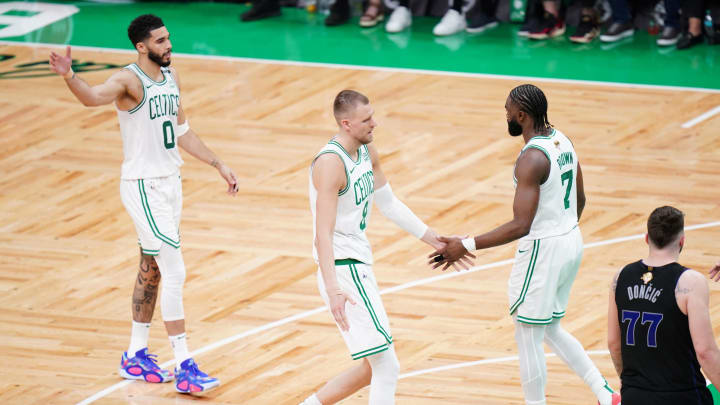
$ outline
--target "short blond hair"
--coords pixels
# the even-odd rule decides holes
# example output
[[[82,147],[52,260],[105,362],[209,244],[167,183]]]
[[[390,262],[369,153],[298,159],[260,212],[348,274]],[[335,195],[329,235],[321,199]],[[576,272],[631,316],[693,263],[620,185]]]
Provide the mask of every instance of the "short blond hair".
[[[345,115],[359,104],[365,105],[369,104],[369,99],[365,95],[353,90],[346,89],[339,92],[335,98],[333,105],[333,112],[336,118]]]

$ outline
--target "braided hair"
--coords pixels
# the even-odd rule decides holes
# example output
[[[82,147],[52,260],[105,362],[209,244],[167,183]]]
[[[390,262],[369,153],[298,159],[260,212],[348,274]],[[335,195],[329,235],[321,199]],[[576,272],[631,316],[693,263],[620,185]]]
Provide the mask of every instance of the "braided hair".
[[[542,131],[552,126],[549,121],[547,116],[548,102],[543,92],[537,87],[531,84],[523,84],[512,89],[509,96],[511,100],[519,106],[520,110],[526,113],[532,118],[535,131]]]

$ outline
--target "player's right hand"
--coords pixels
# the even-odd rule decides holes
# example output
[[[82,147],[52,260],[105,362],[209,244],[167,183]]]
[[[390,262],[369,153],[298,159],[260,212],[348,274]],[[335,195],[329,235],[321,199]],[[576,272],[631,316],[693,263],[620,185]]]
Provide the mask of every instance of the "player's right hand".
[[[55,51],[51,52],[49,60],[50,68],[51,70],[61,76],[64,76],[71,68],[72,64],[71,51],[71,47],[67,45],[66,51],[66,55],[62,56],[54,52]]]
[[[355,301],[346,293],[340,290],[336,290],[332,292],[328,292],[329,303],[331,312],[338,326],[344,331],[349,331],[349,324],[346,316],[345,307],[346,301],[355,306]]]
[[[720,262],[719,262],[709,271],[710,279],[716,282],[720,281]]]

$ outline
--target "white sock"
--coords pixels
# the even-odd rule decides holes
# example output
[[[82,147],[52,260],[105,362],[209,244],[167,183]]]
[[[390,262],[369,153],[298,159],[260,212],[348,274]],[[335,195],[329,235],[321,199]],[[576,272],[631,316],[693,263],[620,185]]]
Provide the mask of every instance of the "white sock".
[[[313,393],[310,397],[306,398],[300,405],[322,405],[322,404],[317,397],[315,393]]]
[[[592,390],[598,399],[601,405],[610,405],[612,402],[612,395],[613,391],[585,351],[580,342],[560,326],[560,321],[556,320],[546,328],[545,340],[552,349]]]
[[[129,346],[127,352],[128,359],[135,356],[136,352],[148,346],[148,342],[150,326],[150,323],[143,323],[132,321],[131,337]]]
[[[191,357],[187,348],[186,335],[185,333],[181,333],[183,334],[172,336],[168,336],[170,341],[173,349],[176,360],[176,365],[178,369],[179,369],[182,362]]]
[[[518,348],[521,382],[526,405],[543,405],[546,403],[545,398],[545,387],[547,375],[544,350],[543,349],[543,339],[545,328],[543,325],[530,325],[521,323],[516,321],[515,326],[515,336]]]

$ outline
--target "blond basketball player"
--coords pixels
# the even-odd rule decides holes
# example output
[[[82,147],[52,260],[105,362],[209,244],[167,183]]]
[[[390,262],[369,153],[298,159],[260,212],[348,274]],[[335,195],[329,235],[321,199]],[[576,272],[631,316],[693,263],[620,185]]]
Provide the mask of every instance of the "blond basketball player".
[[[526,84],[515,88],[510,92],[505,105],[510,136],[523,136],[525,144],[516,162],[514,171],[515,193],[513,208],[514,219],[487,233],[466,239],[440,237],[448,245],[432,254],[434,266],[447,265],[468,252],[505,244],[519,239],[517,251],[509,282],[509,311],[515,323],[515,335],[518,347],[521,379],[526,405],[544,405],[547,374],[543,346],[543,340],[590,387],[601,405],[618,405],[621,397],[612,390],[577,340],[560,326],[560,322],[565,314],[570,292],[582,258],[583,243],[578,224],[585,202],[582,172],[577,155],[571,142],[565,135],[551,126],[547,116],[548,103],[544,93],[534,85]]]
[[[311,164],[309,187],[310,201],[314,222],[313,256],[319,264],[318,285],[321,296],[330,309],[353,360],[359,360],[359,364],[332,379],[319,390],[304,401],[302,405],[326,405],[335,403],[370,383],[369,405],[393,405],[399,369],[388,320],[372,268],[373,260],[370,244],[365,234],[374,202],[385,216],[409,233],[436,248],[445,246],[437,241],[435,232],[422,222],[409,208],[396,198],[381,168],[378,153],[372,143],[375,124],[372,108],[367,97],[355,91],[343,90],[335,97],[334,114],[338,127],[338,134],[320,150]],[[467,267],[468,257],[463,257],[460,265]]]
[[[186,272],[180,249],[179,225],[182,205],[182,189],[179,169],[183,162],[179,153],[178,146],[193,156],[215,167],[228,185],[228,194],[235,195],[237,191],[237,181],[231,169],[221,162],[190,128],[180,101],[180,81],[176,71],[169,67],[172,48],[168,32],[161,19],[153,15],[141,15],[132,21],[128,29],[128,36],[138,53],[137,61],[114,74],[103,84],[91,86],[72,72],[70,46],[63,57],[52,51],[50,58],[51,69],[62,77],[76,98],[87,106],[97,106],[115,103],[123,142],[124,161],[122,165],[120,190],[122,201],[134,223],[141,250],[140,266],[132,298],[133,326],[128,350],[122,355],[119,373],[123,378],[158,383],[176,380],[176,390],[182,393],[202,393],[219,386],[219,380],[211,377],[199,370],[189,353],[186,341],[182,291]],[[162,316],[174,351],[176,362],[175,374],[158,366],[156,356],[148,353],[147,342],[161,276],[164,284],[161,299]]]

